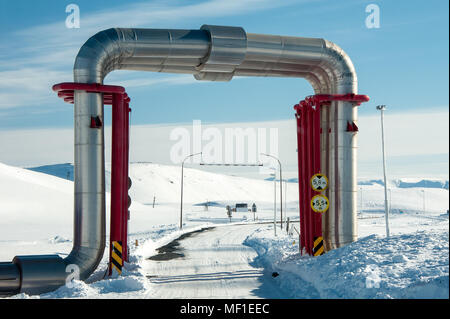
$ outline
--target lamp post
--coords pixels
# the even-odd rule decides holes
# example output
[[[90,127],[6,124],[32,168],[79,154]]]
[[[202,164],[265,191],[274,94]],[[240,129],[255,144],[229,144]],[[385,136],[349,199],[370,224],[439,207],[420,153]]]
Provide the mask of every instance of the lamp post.
[[[260,154],[266,156],[273,158],[278,161],[280,174],[280,217],[281,229],[283,229],[283,201],[282,196],[283,198],[282,191],[282,187],[283,189],[282,182],[282,169],[280,160],[276,157],[272,155],[263,153]],[[276,176],[275,179],[276,181]]]
[[[359,211],[360,215],[361,216],[362,216],[363,206],[363,189],[361,185],[360,190],[360,213]]]
[[[425,203],[425,191],[423,188],[422,192],[423,196],[423,213],[425,216],[425,211],[426,210],[425,206],[426,208]]]
[[[384,182],[385,204],[385,214],[386,232],[386,236],[389,237],[390,236],[389,223],[389,210],[388,206],[387,189],[386,165],[385,145],[384,130],[384,111],[386,110],[386,106],[384,105],[379,105],[375,108],[380,111],[381,115],[381,122],[382,144],[383,166]]]
[[[274,236],[276,236],[276,169],[273,174],[270,175],[274,177],[274,216],[273,220],[274,228]]]
[[[389,212],[393,211],[392,210],[392,190],[391,188],[387,189],[389,190]]]
[[[199,153],[191,154],[186,157],[182,162],[181,179],[181,191],[180,210],[180,229],[182,229],[183,210],[183,186],[184,168],[184,162],[189,158],[197,155],[201,155],[203,153],[201,152]]]
[[[284,196],[284,204],[285,218],[286,220],[287,214],[287,180],[285,180],[285,187],[284,191],[285,189]]]

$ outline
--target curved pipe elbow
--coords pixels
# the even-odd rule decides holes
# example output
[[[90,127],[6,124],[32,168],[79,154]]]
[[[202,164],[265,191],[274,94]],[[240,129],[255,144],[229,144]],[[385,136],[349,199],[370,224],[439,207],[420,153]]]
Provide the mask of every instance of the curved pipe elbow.
[[[74,66],[74,76],[75,82],[88,83],[102,83],[107,74],[116,69],[136,70],[136,66],[142,66],[141,70],[148,68],[149,71],[158,72],[185,73],[199,73],[202,68],[196,69],[202,65],[202,61],[211,54],[211,38],[207,30],[142,29],[113,28],[100,32],[93,36],[83,45],[78,54]]]
[[[84,83],[102,83],[105,76],[111,71],[120,66],[120,57],[126,55],[126,51],[122,49],[119,43],[119,35],[116,29],[111,28],[100,32],[91,37],[80,49],[75,61],[74,68],[74,78],[75,82]]]
[[[93,248],[80,246],[74,247],[70,254],[64,259],[64,263],[68,266],[76,265],[76,270],[79,271],[79,279],[84,281],[84,280],[88,279],[91,274],[96,270],[103,257],[105,248],[105,239],[103,238],[97,247]]]
[[[323,49],[322,60],[319,66],[323,68],[333,79],[334,93],[338,94],[357,93],[357,78],[356,71],[352,62],[348,55],[344,51],[344,50],[334,43],[324,39],[323,41],[324,45]]]

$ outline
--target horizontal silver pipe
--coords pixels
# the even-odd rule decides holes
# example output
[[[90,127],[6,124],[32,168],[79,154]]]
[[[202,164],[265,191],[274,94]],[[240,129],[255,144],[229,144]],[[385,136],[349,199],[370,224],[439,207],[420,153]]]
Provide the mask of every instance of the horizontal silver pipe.
[[[165,60],[179,58],[184,59],[187,61],[191,60],[191,64],[185,64],[185,66],[197,67],[199,63],[208,53],[210,49],[210,39],[207,31],[197,30],[176,30],[154,29],[108,29],[97,34],[90,38],[83,46],[80,50],[77,56],[74,67],[74,78],[76,82],[85,83],[103,83],[103,80],[108,73],[114,70],[123,69],[123,61],[128,61],[135,58],[162,58],[162,61],[157,64],[165,65]],[[130,65],[129,61],[124,63]]]
[[[0,262],[0,296],[5,295],[9,295],[12,293],[18,293],[20,290],[20,271],[17,265],[13,263],[9,262]]]
[[[190,66],[172,65],[158,65],[136,64],[123,64],[121,66],[123,70],[145,71],[152,72],[159,72],[179,74],[197,74],[198,70],[194,67]]]
[[[121,61],[121,66],[123,69],[125,65],[156,65],[154,66],[160,65],[183,66],[188,66],[195,67],[201,64],[201,60],[197,58],[198,59],[192,58],[177,58],[155,57],[132,57],[130,58],[123,58]]]
[[[337,46],[327,40],[269,35],[247,34],[242,28],[205,25],[199,30],[135,29],[110,29],[97,33],[84,44],[77,55],[74,66],[74,81],[80,83],[102,83],[107,74],[116,69],[191,74],[198,80],[219,81],[229,81],[235,76],[264,76],[305,78],[313,86],[315,93],[357,93],[357,80],[355,70],[348,56]],[[75,157],[74,162],[75,201],[74,210],[74,244],[72,252],[64,259],[54,255],[34,256],[17,256],[12,263],[0,263],[0,293],[14,293],[18,291],[33,294],[50,291],[64,284],[69,266],[77,266],[80,271],[80,279],[86,280],[98,265],[104,253],[106,236],[105,213],[104,129],[90,129],[90,116],[104,117],[101,94],[76,91],[74,97]],[[327,121],[322,123],[322,129],[332,130],[328,137],[322,137],[328,147],[322,151],[324,169],[330,180],[329,194],[331,203],[330,210],[324,216],[324,240],[326,249],[333,249],[356,239],[356,174],[356,138],[346,135],[345,126],[347,121],[356,121],[356,108],[349,102],[334,102],[327,110]]]
[[[246,69],[238,68],[234,73],[235,76],[244,76],[267,77],[287,77],[304,78],[310,83],[314,90],[315,94],[319,94],[324,91],[321,82],[314,74],[305,72],[293,71],[274,71],[268,72],[264,70]]]

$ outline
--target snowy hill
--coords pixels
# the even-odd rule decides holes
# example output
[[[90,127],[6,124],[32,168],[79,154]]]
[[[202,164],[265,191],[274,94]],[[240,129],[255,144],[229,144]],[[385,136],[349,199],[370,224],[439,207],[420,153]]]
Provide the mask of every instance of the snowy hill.
[[[184,184],[184,201],[195,203],[209,201],[224,201],[231,200],[258,201],[262,200],[273,201],[273,183],[268,183],[262,180],[251,179],[228,175],[218,174],[207,172],[197,169],[185,167],[184,171],[185,175]],[[133,181],[133,186],[130,192],[133,199],[144,204],[150,204],[153,200],[154,195],[159,202],[168,203],[179,202],[180,198],[180,190],[181,168],[178,166],[172,166],[139,162],[141,163],[130,163],[130,176]],[[49,165],[27,168],[30,170],[55,176],[73,181],[73,164],[66,163],[62,164]],[[292,201],[298,200],[296,191],[298,187],[295,185],[288,187],[287,200]],[[110,164],[106,163],[106,187],[110,190]],[[289,180],[290,184],[297,182]],[[273,179],[266,179],[266,181],[273,181]]]
[[[187,203],[199,203],[207,201],[214,201],[219,202],[228,201],[232,202],[239,201],[249,202],[254,200],[258,205],[258,202],[273,202],[274,192],[274,183],[266,181],[213,173],[207,172],[197,169],[184,167],[184,201]],[[177,166],[171,166],[147,163],[132,163],[130,166],[130,176],[133,181],[133,185],[130,191],[131,197],[142,203],[147,204],[151,203],[154,195],[159,203],[179,203],[180,199],[181,185],[181,168]],[[298,188],[296,184],[288,188],[287,195],[287,201],[298,201]],[[110,180],[109,165],[106,166],[107,171],[106,180],[108,190]]]
[[[440,188],[444,189],[449,190],[449,180],[435,179],[403,178],[405,179],[394,179],[388,181],[388,187],[393,186],[399,188],[436,188],[440,189]],[[384,186],[384,181],[380,179],[358,179],[358,185],[379,185]],[[298,183],[298,178],[292,178],[287,181],[293,183]],[[275,179],[272,177],[265,179],[269,181],[273,181]]]
[[[32,240],[42,238],[48,238],[63,234],[67,237],[71,238],[72,234],[73,212],[73,183],[69,181],[49,175],[28,170],[5,165],[0,163],[0,227],[1,241],[10,240]]]
[[[0,249],[0,261],[11,259],[18,252],[25,254],[48,253],[45,245],[37,244],[42,241],[47,242],[57,241],[61,243],[72,239],[73,229],[73,182],[65,178],[67,172],[73,165],[67,164],[43,166],[32,170],[0,164],[0,248],[13,244],[16,248]],[[229,222],[224,207],[243,201],[251,205],[254,201],[258,206],[260,219],[273,217],[273,201],[274,191],[272,182],[230,176],[205,172],[185,167],[184,189],[185,221],[194,225],[210,222]],[[179,225],[180,182],[181,172],[179,167],[145,163],[137,163],[130,166],[130,173],[133,183],[130,193],[132,199],[130,229],[130,233],[141,233],[162,225]],[[297,217],[297,186],[288,187],[287,198],[293,216]],[[51,248],[64,253],[70,252],[70,243]],[[207,213],[201,204],[206,201],[219,203],[218,207],[211,207]],[[110,176],[109,165],[107,165],[106,178],[106,189],[110,190]],[[233,221],[240,221],[248,216],[242,214],[233,217]],[[107,216],[109,216],[109,191],[106,195]],[[277,188],[277,201],[279,204],[279,193]],[[153,196],[155,196],[155,208],[153,208]],[[107,232],[110,230],[107,217]],[[62,179],[52,175],[61,175]],[[268,212],[264,213],[266,207]]]
[[[42,166],[27,168],[30,170],[47,174],[55,176],[60,178],[69,180],[73,181],[74,179],[73,168],[73,164],[69,163],[65,163],[61,164],[47,165]]]
[[[233,251],[246,244],[257,256],[250,265],[280,272],[280,278],[289,278],[280,282],[280,294],[286,298],[439,298],[448,295],[448,190],[428,180],[424,183],[420,180],[402,179],[400,183],[390,183],[391,213],[390,220],[392,239],[384,240],[384,188],[378,181],[367,181],[358,187],[358,208],[359,241],[318,258],[298,258],[298,239],[294,231],[289,236],[283,231],[274,238],[272,225],[251,226],[257,231],[235,234],[237,238],[248,238],[241,243],[229,242]],[[258,214],[234,213],[232,222],[266,221],[273,220],[274,181],[250,179],[207,172],[185,167],[183,231],[178,231],[181,167],[144,163],[133,163],[129,167],[133,185],[130,191],[132,199],[129,240],[132,244],[138,239],[140,246],[130,246],[135,265],[124,273],[123,277],[95,282],[91,284],[78,283],[75,289],[62,288],[41,298],[87,297],[94,298],[101,297],[106,298],[141,297],[158,287],[149,285],[146,279],[146,258],[156,253],[156,249],[187,232],[209,226],[224,227],[231,224],[222,206],[242,201],[257,204]],[[0,164],[0,261],[9,261],[16,255],[39,254],[59,254],[63,256],[71,251],[73,219],[73,182],[66,179],[71,164],[42,166],[35,171]],[[298,188],[296,183],[287,183],[287,216],[298,219]],[[106,266],[108,256],[106,252],[104,258],[93,278],[101,278]],[[319,268],[325,269],[326,275],[316,278],[307,269]],[[220,238],[211,239],[212,250],[217,249]],[[366,290],[367,280],[379,290]],[[107,164],[106,182],[109,189],[110,173]],[[109,211],[109,192],[106,196],[107,215]],[[205,202],[211,203],[206,211]],[[42,173],[43,171],[63,178]],[[402,250],[396,249],[400,243]]]
[[[431,188],[444,189],[449,190],[449,180],[424,179],[420,179],[406,178],[404,179],[396,179],[388,181],[388,187],[393,186],[399,188]],[[384,186],[384,180],[360,180],[357,185],[373,185],[377,184],[383,186]]]

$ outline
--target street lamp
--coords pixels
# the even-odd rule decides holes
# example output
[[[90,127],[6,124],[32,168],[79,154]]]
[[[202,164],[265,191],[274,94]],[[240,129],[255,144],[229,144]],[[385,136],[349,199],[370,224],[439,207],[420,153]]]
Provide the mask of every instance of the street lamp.
[[[282,187],[283,189],[282,182],[282,169],[280,160],[276,157],[272,155],[263,153],[260,154],[266,156],[273,158],[277,160],[279,164],[280,178],[280,217],[281,229],[283,229],[283,210]],[[276,181],[276,178],[275,179]]]
[[[180,229],[182,229],[183,204],[183,185],[184,167],[184,162],[189,158],[197,155],[201,155],[203,153],[201,152],[199,153],[191,154],[186,157],[182,162],[181,179],[181,191],[180,210]]]
[[[273,175],[272,173],[269,175],[274,177],[274,216],[273,220],[274,228],[274,234],[276,237],[276,169],[274,168],[270,168],[274,170]]]
[[[389,212],[393,211],[392,210],[392,190],[391,188],[387,189],[389,190]]]
[[[380,111],[381,115],[381,123],[382,139],[382,143],[383,165],[384,182],[385,204],[385,214],[386,232],[386,236],[389,237],[390,236],[389,225],[389,211],[388,207],[387,190],[386,164],[385,146],[384,129],[384,111],[386,110],[386,106],[384,105],[379,105],[375,108]]]
[[[423,196],[423,214],[425,214],[425,208],[426,210],[425,205],[425,190],[424,189],[422,190]]]
[[[362,216],[363,206],[363,189],[361,185],[360,190],[360,208],[359,212],[360,216]]]
[[[284,191],[285,189],[284,196],[284,202],[285,216],[285,220],[287,217],[287,180],[285,180],[285,187]]]

